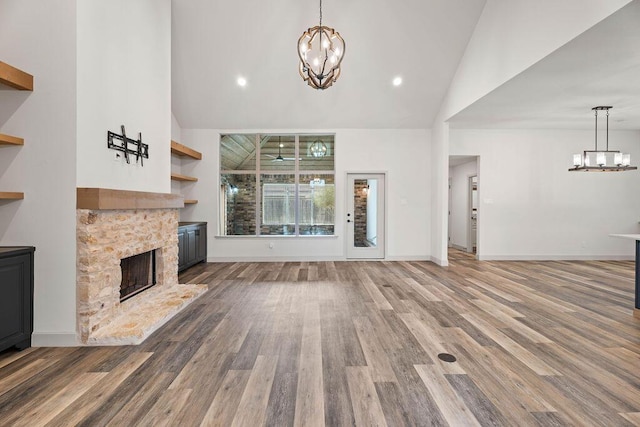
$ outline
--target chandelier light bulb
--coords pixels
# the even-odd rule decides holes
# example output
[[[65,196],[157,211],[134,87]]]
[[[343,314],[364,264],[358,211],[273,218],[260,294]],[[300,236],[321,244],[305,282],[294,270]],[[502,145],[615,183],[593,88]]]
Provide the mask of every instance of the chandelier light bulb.
[[[606,153],[604,152],[597,152],[596,157],[596,163],[600,166],[606,166]]]
[[[580,154],[574,154],[573,157],[573,165],[576,166],[582,166],[582,155]]]
[[[619,166],[622,165],[622,153],[614,153],[614,164]]]

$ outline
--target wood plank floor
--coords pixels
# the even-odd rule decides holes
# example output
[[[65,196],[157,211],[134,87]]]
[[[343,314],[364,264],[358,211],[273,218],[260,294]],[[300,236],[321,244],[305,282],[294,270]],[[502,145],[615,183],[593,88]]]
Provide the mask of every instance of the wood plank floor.
[[[463,252],[453,251],[447,269],[425,262],[203,263],[181,274],[181,283],[207,283],[211,290],[143,343],[134,347],[46,348],[0,352],[0,426],[95,426],[112,425],[229,426],[468,425],[525,426],[590,425],[613,426],[640,425],[640,319],[633,316],[633,262],[478,262]],[[452,363],[439,360],[438,353],[449,353],[458,360]]]

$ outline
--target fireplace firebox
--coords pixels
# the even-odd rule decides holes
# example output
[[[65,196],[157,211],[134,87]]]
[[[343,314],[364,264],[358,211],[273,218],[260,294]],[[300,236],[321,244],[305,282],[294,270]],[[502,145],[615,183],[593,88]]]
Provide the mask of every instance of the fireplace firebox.
[[[156,249],[129,257],[121,259],[121,267],[122,277],[120,289],[120,300],[121,302],[155,285],[156,283]]]

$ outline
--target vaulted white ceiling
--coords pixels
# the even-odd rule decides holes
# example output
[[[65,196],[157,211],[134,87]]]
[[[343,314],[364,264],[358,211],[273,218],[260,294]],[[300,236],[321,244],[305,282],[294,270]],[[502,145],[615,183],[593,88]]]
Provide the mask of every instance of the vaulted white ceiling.
[[[640,129],[640,1],[633,1],[490,93],[453,117],[450,121],[452,128],[538,128],[561,129],[594,129],[594,115],[590,108],[603,105],[614,106],[610,113],[610,129]],[[604,127],[604,118],[599,115],[600,125]]]
[[[431,127],[486,0],[323,0],[323,23],[338,30],[347,42],[341,77],[331,88],[321,92],[308,87],[299,75],[296,42],[304,30],[318,23],[318,0],[282,0],[276,3],[253,0],[172,0],[172,111],[183,128],[255,129],[420,128]],[[612,104],[611,129],[640,129],[640,1],[634,1],[459,113],[450,120],[452,128],[550,128],[587,129],[593,126],[592,106]],[[391,82],[396,75],[403,77],[403,85],[395,88]],[[235,83],[240,75],[249,82],[243,89]]]
[[[319,1],[315,0],[284,0],[274,1],[252,0],[172,0],[172,111],[183,128],[254,129],[399,128],[430,128],[486,0],[323,0],[323,24],[335,28],[345,39],[346,47],[341,76],[331,88],[321,92],[308,87],[299,75],[296,42],[304,30],[318,24]],[[244,88],[237,86],[236,78],[244,76],[249,83]],[[403,77],[403,84],[397,88],[391,84],[395,76]]]

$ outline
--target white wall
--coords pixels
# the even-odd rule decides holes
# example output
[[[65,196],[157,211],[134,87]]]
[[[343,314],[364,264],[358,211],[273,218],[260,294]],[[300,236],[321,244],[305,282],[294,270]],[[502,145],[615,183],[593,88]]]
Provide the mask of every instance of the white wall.
[[[448,220],[447,216],[448,204],[448,167],[449,145],[449,124],[441,119],[434,121],[431,138],[431,186],[430,190],[431,196],[431,232],[432,236],[431,243],[431,260],[441,266],[447,266],[448,235]]]
[[[429,259],[431,217],[429,212],[431,177],[429,167],[430,142],[428,130],[336,130],[336,237],[324,237],[318,236],[294,238],[288,237],[236,237],[216,238],[218,227],[218,202],[217,197],[219,162],[219,133],[254,133],[258,131],[236,130],[231,131],[182,129],[183,143],[203,153],[203,161],[182,162],[183,174],[197,176],[200,180],[190,188],[184,189],[186,197],[198,199],[197,205],[183,209],[181,220],[208,221],[209,260],[302,260],[345,259],[345,206],[346,200],[345,185],[347,172],[387,172],[387,259]],[[294,133],[298,130],[268,130],[269,133]],[[274,248],[269,250],[269,243],[274,243]]]
[[[138,0],[134,2],[126,0],[78,0],[78,60],[78,122],[77,173],[78,187],[96,187],[155,192],[170,192],[171,84],[171,0]],[[120,125],[125,125],[128,136],[136,139],[140,131],[143,142],[149,145],[149,159],[144,159],[144,166],[114,160],[116,151],[107,149],[107,130],[120,134]]]
[[[171,115],[171,139],[177,142],[181,142],[182,138],[181,137],[181,127],[179,123],[173,113]]]
[[[76,4],[75,0],[0,0],[0,59],[35,76],[33,93],[0,89],[0,132],[23,137],[26,145],[19,147],[0,147],[0,190],[5,191],[21,191],[26,194],[23,201],[0,202],[0,246],[24,245],[35,246],[34,345],[72,345],[76,343],[75,251],[76,137]]]
[[[479,255],[480,259],[630,259],[634,253],[634,242],[608,237],[613,233],[640,233],[640,199],[637,192],[640,187],[640,172],[600,173],[567,172],[572,165],[572,155],[592,146],[593,131],[517,130],[451,130],[450,150],[452,155],[479,155]],[[640,131],[610,131],[610,148],[631,153],[634,164],[640,159]]]
[[[451,205],[449,219],[450,223],[450,243],[456,247],[468,249],[468,230],[470,218],[469,195],[469,177],[477,174],[477,163],[475,159],[472,161],[450,168],[451,188]]]
[[[181,134],[181,127],[179,123],[175,117],[172,112],[171,117],[171,140],[181,143],[182,139]],[[171,158],[171,171],[177,173],[181,173],[182,159],[180,156],[172,155]],[[176,194],[182,194],[182,186],[181,182],[171,180],[171,193]]]

